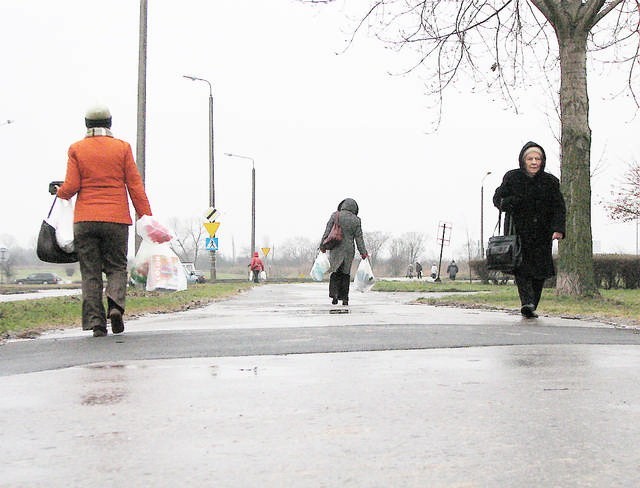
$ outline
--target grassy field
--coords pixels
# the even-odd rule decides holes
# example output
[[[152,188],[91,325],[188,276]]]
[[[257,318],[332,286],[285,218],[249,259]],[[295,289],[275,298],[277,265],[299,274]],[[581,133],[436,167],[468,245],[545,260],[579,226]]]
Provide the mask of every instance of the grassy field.
[[[487,309],[519,311],[520,305],[517,289],[514,285],[497,285],[463,282],[447,282],[438,283],[409,281],[381,281],[375,284],[374,290],[392,292],[390,291],[416,292],[416,301],[432,305],[453,306],[468,308],[483,308]],[[640,326],[640,290],[600,290],[601,297],[589,298],[576,298],[557,295],[554,289],[544,289],[541,301],[538,308],[538,314],[543,315],[588,319],[596,319],[622,325]],[[429,293],[455,292],[455,294],[438,297],[429,297]]]
[[[0,303],[0,338],[30,336],[48,329],[77,326],[81,325],[81,297],[79,296],[60,297]],[[190,285],[187,290],[178,292],[148,292],[138,289],[129,289],[127,297],[126,318],[130,318],[146,313],[163,313],[179,311],[200,307],[212,302],[229,296],[250,288],[253,283],[245,282],[230,283],[198,284]],[[23,290],[43,287],[29,287],[23,286]],[[4,287],[5,292],[12,290],[8,287]]]

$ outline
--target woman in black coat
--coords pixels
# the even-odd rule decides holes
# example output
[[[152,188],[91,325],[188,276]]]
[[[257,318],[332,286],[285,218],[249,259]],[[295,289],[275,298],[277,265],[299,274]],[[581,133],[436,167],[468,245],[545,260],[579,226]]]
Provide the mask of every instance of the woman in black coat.
[[[555,271],[552,256],[552,244],[554,239],[564,239],[566,212],[564,199],[561,193],[559,180],[554,176],[544,171],[546,162],[545,150],[538,144],[529,141],[522,149],[519,156],[519,169],[510,170],[505,174],[501,185],[496,189],[493,199],[494,206],[506,213],[505,220],[505,234],[512,219],[516,234],[520,235],[522,250],[522,263],[514,272],[520,298],[522,315],[528,318],[538,317],[535,312],[540,299],[545,279],[555,275]]]
[[[343,232],[343,239],[338,245],[329,251],[330,270],[329,295],[332,299],[332,304],[337,304],[340,299],[344,305],[348,305],[350,281],[350,272],[355,253],[355,245],[363,260],[367,258],[368,254],[364,243],[361,225],[361,220],[358,216],[359,208],[357,202],[351,198],[346,198],[338,205],[337,210],[331,215],[321,239],[319,248],[322,253],[327,252],[322,244],[329,234],[337,217]]]

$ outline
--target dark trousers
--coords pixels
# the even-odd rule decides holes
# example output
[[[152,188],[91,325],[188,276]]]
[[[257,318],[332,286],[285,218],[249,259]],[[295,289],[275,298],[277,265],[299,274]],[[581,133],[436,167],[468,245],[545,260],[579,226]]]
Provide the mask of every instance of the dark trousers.
[[[515,276],[515,281],[518,289],[521,305],[533,304],[535,310],[536,309],[540,300],[545,279],[533,278],[534,277],[520,275],[516,273]]]
[[[331,298],[335,298],[339,300],[349,300],[350,274],[342,272],[340,269],[336,271],[331,273],[329,283],[329,295]]]
[[[258,270],[252,270],[253,282],[255,283],[259,283],[259,277],[260,271]]]
[[[103,301],[103,271],[107,278],[106,293],[109,311],[115,307],[124,313],[127,279],[128,225],[105,222],[79,222],[74,225],[74,243],[78,255],[82,280],[82,325],[84,330],[89,330],[96,326],[106,327],[106,316]]]

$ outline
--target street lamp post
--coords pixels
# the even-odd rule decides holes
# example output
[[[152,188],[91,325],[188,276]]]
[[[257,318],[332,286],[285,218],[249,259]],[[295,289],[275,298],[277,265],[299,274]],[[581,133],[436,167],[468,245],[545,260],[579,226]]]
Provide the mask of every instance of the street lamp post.
[[[256,209],[255,200],[255,188],[256,184],[255,175],[255,168],[254,159],[250,157],[229,153],[225,153],[226,156],[250,160],[252,165],[252,206],[251,211],[252,215],[251,228],[251,248],[250,253],[252,256],[255,251],[255,207]]]
[[[483,188],[484,181],[487,176],[491,174],[491,171],[487,171],[483,177],[481,181],[480,204],[480,242],[481,258],[484,259],[484,230],[483,232],[484,226],[484,203]]]
[[[209,198],[211,207],[215,209],[215,187],[214,164],[214,141],[213,118],[213,102],[212,85],[208,80],[190,75],[183,75],[184,78],[194,81],[200,81],[208,84],[209,90]],[[211,280],[214,281],[217,279],[216,272],[216,250],[210,252],[211,269],[210,270]]]

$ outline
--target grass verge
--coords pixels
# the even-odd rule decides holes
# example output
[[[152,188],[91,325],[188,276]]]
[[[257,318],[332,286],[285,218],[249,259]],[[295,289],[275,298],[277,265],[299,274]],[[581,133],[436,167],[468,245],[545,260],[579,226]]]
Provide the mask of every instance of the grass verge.
[[[379,281],[373,289],[377,291],[417,292],[426,294],[415,298],[417,302],[440,306],[452,306],[464,308],[478,308],[519,312],[520,306],[517,289],[514,285],[497,285],[462,282],[446,282],[440,283]],[[556,294],[554,289],[545,288],[538,309],[539,315],[544,315],[569,318],[597,320],[619,325],[640,327],[640,290],[600,290],[600,296],[591,298],[561,296]],[[428,297],[428,293],[453,293],[449,295]]]
[[[0,337],[4,338],[33,336],[45,330],[81,325],[81,296],[74,296],[58,297],[0,303]],[[190,285],[188,289],[180,292],[149,292],[137,289],[129,289],[127,294],[126,315],[125,319],[148,313],[164,313],[182,311],[203,306],[214,301],[230,296],[253,286],[250,282],[236,282],[234,283],[219,283]]]

